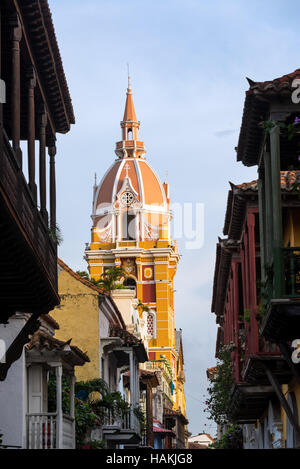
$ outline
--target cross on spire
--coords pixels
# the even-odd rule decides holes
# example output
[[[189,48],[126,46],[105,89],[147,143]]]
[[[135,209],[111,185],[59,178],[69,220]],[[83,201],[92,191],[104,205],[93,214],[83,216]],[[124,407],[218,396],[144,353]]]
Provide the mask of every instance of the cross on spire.
[[[131,89],[131,79],[130,74],[129,63],[127,63],[128,77],[128,90]]]
[[[129,164],[127,163],[125,166],[126,174],[126,178],[130,177],[128,176],[128,172],[130,168]]]

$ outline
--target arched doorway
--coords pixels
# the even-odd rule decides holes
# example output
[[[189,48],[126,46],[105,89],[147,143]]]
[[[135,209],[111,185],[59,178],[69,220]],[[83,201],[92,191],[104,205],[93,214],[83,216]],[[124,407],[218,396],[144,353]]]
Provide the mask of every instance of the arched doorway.
[[[136,296],[136,283],[135,279],[131,277],[128,277],[124,280],[123,285],[123,286],[129,289],[134,291]]]
[[[127,211],[125,211],[122,216],[122,239],[125,240],[135,240],[135,215]]]

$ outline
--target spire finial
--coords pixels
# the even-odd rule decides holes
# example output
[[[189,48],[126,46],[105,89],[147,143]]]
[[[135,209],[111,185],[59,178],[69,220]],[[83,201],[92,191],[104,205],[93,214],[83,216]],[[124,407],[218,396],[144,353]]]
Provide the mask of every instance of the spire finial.
[[[94,176],[95,182],[95,186],[97,186],[97,173],[95,172]]]
[[[128,79],[128,90],[131,90],[131,79],[130,74],[129,63],[127,63]]]
[[[166,179],[165,183],[168,184],[169,183],[168,178],[168,170],[166,170]]]

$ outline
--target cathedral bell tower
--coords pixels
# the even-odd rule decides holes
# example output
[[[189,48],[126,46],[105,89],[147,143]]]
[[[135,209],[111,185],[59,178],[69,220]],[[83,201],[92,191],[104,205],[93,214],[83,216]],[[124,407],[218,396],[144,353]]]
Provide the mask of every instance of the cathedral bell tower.
[[[106,269],[115,266],[123,266],[127,276],[123,283],[136,291],[137,298],[149,308],[147,327],[149,338],[149,360],[167,359],[175,377],[175,367],[177,355],[175,343],[174,296],[174,281],[179,255],[176,243],[171,240],[170,229],[171,214],[170,209],[169,183],[162,184],[145,157],[146,152],[144,142],[139,139],[140,124],[136,116],[131,87],[129,78],[124,116],[121,122],[122,140],[116,143],[115,153],[117,157],[105,174],[99,185],[95,180],[92,216],[93,224],[91,232],[91,242],[85,253],[88,261],[90,276],[98,280]]]

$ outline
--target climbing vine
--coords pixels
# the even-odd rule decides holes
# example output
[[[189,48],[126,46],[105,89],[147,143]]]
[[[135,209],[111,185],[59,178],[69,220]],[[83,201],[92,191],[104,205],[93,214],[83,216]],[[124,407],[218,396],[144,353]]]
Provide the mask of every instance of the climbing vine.
[[[227,424],[230,422],[229,407],[231,395],[231,391],[233,384],[233,367],[231,359],[232,346],[224,346],[219,353],[217,365],[217,374],[210,381],[208,389],[209,399],[205,402],[206,406],[205,412],[209,413],[208,419],[215,421],[218,424],[222,426]]]
[[[210,444],[210,449],[243,449],[243,435],[242,428],[238,425],[231,425],[227,430],[222,437],[216,441],[211,445]]]

